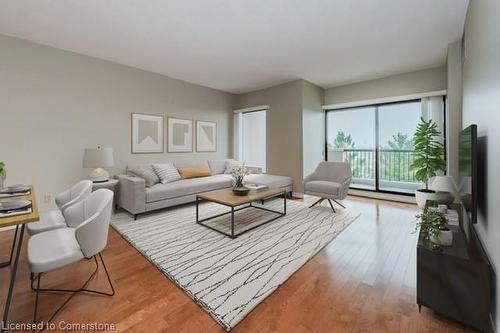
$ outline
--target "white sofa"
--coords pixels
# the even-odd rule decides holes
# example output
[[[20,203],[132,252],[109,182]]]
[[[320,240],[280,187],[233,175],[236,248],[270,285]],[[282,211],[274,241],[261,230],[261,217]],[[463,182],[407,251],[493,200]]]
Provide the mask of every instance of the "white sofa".
[[[163,184],[159,183],[147,188],[146,183],[144,179],[130,174],[115,176],[119,181],[119,187],[117,201],[117,207],[125,210],[134,215],[135,220],[139,214],[164,208],[170,207],[195,201],[198,193],[231,187],[232,183],[232,178],[230,174],[224,174],[224,168],[220,166],[225,164],[225,160],[221,161],[212,161],[204,163],[174,163],[175,167],[179,168],[195,166],[209,166],[212,174],[211,176],[187,179],[183,179],[169,183]],[[292,193],[292,181],[291,177],[273,175],[258,173],[253,173],[245,177],[245,182],[253,183],[271,186],[279,187],[283,189],[288,193]],[[142,167],[150,167],[150,165],[142,165]],[[127,170],[132,167],[130,165]]]

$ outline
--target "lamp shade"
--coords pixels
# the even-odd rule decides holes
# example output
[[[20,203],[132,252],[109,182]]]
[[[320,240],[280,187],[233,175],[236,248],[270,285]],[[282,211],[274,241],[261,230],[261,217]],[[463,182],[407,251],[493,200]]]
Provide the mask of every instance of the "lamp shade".
[[[111,167],[114,165],[113,152],[112,148],[104,148],[98,147],[96,148],[86,148],[84,153],[83,164],[83,168],[94,168]]]
[[[454,193],[457,192],[456,185],[454,180],[453,177],[449,176],[435,176],[430,186],[430,189],[435,191],[448,192]]]

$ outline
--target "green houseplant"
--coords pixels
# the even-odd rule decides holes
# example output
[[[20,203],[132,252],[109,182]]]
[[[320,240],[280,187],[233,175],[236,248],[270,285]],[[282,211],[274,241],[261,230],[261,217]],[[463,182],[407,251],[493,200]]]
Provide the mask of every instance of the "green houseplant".
[[[0,189],[3,188],[4,181],[6,177],[6,170],[5,163],[1,161],[0,162]]]
[[[426,188],[415,191],[416,200],[419,207],[424,208],[427,200],[436,200],[436,192],[429,189],[429,180],[433,177],[440,171],[444,171],[446,168],[446,163],[444,159],[444,145],[440,140],[441,134],[437,128],[437,124],[431,120],[426,121],[422,117],[421,120],[417,127],[413,140],[415,154],[415,158],[410,166],[411,169],[415,170],[415,179],[424,183]]]
[[[415,231],[416,230],[420,229],[425,241],[430,241],[433,243],[440,245],[447,246],[451,245],[453,233],[447,227],[447,221],[445,215],[434,207],[429,207],[421,214],[416,216],[418,220]]]

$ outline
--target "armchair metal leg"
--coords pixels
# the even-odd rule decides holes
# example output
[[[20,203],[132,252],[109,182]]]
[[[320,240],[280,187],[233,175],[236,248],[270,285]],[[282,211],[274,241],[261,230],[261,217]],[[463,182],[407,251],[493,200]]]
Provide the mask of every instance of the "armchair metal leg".
[[[327,199],[334,213],[336,213],[335,209],[334,208],[330,199]]]
[[[345,206],[336,200],[334,199],[332,199],[333,201],[339,205],[344,208],[347,208]]]
[[[35,274],[31,273],[31,287],[36,293],[35,303],[34,316],[33,322],[36,324],[39,293],[44,292],[54,292],[69,293],[71,294],[57,309],[51,316],[47,321],[47,323],[51,322],[55,317],[62,309],[77,293],[82,292],[96,294],[106,296],[112,296],[116,293],[113,285],[108,271],[104,261],[101,252],[98,255],[103,265],[104,270],[106,274],[107,280],[111,289],[111,292],[100,291],[86,288],[87,286],[96,274],[99,268],[99,264],[97,259],[97,255],[93,257],[95,261],[96,267],[92,273],[81,287],[73,290],[69,289],[45,288],[40,288],[42,272],[35,276]],[[35,279],[37,279],[37,287],[32,286]]]
[[[309,208],[311,208],[320,203],[324,200],[324,198],[320,198],[319,200],[312,204]]]

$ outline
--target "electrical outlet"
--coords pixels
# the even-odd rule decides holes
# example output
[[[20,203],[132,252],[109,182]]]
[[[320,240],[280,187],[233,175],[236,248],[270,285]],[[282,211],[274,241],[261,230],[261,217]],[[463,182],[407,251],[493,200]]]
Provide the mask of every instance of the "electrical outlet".
[[[51,201],[51,194],[47,193],[46,193],[44,197],[44,202],[46,203],[50,203]]]

